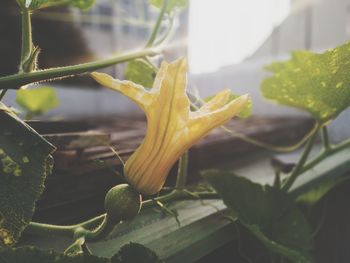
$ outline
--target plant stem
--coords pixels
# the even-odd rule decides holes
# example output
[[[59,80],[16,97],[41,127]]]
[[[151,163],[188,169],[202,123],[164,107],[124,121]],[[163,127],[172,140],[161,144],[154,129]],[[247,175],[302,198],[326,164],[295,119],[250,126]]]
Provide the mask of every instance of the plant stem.
[[[174,15],[173,14],[170,18],[169,16],[169,21],[168,26],[166,30],[162,36],[160,36],[158,40],[153,44],[156,46],[158,46],[164,42],[168,37],[172,31],[174,23],[175,17],[174,19]]]
[[[328,148],[324,148],[318,155],[301,167],[296,175],[294,175],[295,178],[293,182],[292,183],[295,181],[296,177],[311,169],[319,163],[330,156],[347,148],[350,147],[350,139]],[[291,186],[284,190],[287,190],[292,186],[290,185]],[[291,177],[290,175],[289,180]]]
[[[102,238],[111,231],[114,227],[107,223],[106,214],[103,214],[96,217],[78,224],[74,225],[62,226],[58,225],[44,224],[35,222],[31,222],[24,231],[28,234],[46,236],[59,236],[73,238],[76,231],[81,228],[86,229],[82,232],[85,233],[88,241],[93,242]],[[214,192],[203,192],[195,193],[197,197],[189,194],[184,191],[179,190],[175,190],[170,193],[151,200],[144,201],[142,205],[143,208],[149,208],[155,205],[156,201],[164,202],[164,203],[177,200],[191,200],[199,198],[206,199],[215,199],[220,198],[218,194]],[[89,230],[89,229],[97,227],[95,230]]]
[[[343,142],[339,144],[338,144],[331,148],[327,151],[325,150],[323,151],[317,156],[305,164],[305,166],[300,170],[300,174],[312,168],[316,165],[322,161],[326,158],[336,153],[345,149],[346,148],[350,147],[350,140],[347,140]]]
[[[151,207],[158,201],[164,203],[172,201],[186,200],[199,199],[197,198],[206,199],[215,199],[219,198],[219,195],[215,192],[197,192],[192,195],[182,190],[175,190],[167,194],[151,200],[147,200],[143,202],[142,206],[143,208],[147,208]]]
[[[27,59],[31,56],[33,49],[32,35],[31,18],[31,13],[28,9],[24,8],[24,10],[22,7],[21,11],[21,15],[22,23],[21,22],[22,28],[22,36],[21,51],[21,55],[20,72],[26,71],[23,67],[23,65]]]
[[[290,176],[288,178],[286,182],[282,187],[281,189],[286,191],[290,190],[289,189],[295,181],[300,174],[300,172],[305,164],[310,153],[315,140],[318,134],[319,128],[317,128],[314,133],[309,139],[299,160],[292,172]]]
[[[20,73],[0,78],[0,89],[6,89],[10,87],[10,89],[17,89],[21,86],[33,83],[63,78],[72,77],[75,75],[89,72],[106,67],[120,63],[138,58],[149,56],[153,56],[159,53],[152,49],[143,49],[143,50],[127,53],[106,59],[75,65],[70,66],[47,69],[28,73]]]
[[[8,90],[9,89],[5,89],[1,91],[0,96],[0,102],[2,100]]]
[[[322,129],[322,136],[323,146],[326,151],[328,151],[331,147],[329,140],[328,132],[327,127],[328,126],[324,126]]]
[[[295,144],[288,146],[278,146],[269,144],[249,137],[225,126],[221,126],[221,129],[225,131],[225,132],[246,142],[259,147],[273,151],[280,152],[291,152],[301,147],[304,143],[308,141],[309,139],[314,133],[318,127],[319,126],[317,122],[316,121],[311,130],[306,133],[300,141]],[[201,106],[205,104],[205,101],[199,97],[194,94],[187,92],[187,93],[191,99],[192,100],[196,100],[195,104],[191,102],[191,106],[195,109],[198,110]],[[195,105],[198,103],[200,105]]]
[[[77,227],[76,225],[66,226],[47,224],[39,223],[35,222],[31,222],[25,230],[26,234],[38,235],[47,236],[59,236],[73,238],[74,232]]]
[[[185,187],[188,173],[188,157],[189,155],[187,150],[181,157],[179,160],[178,168],[177,177],[175,188],[177,189],[181,189]]]
[[[21,59],[19,67],[19,73],[21,73],[25,72],[25,70],[23,66],[26,61],[26,59],[30,57],[32,53],[33,48],[32,37],[31,16],[31,13],[25,7],[21,7],[21,35],[22,33],[21,42],[22,40],[21,47]],[[11,83],[10,85],[3,89],[0,94],[0,101],[3,99],[8,90],[11,86]],[[19,85],[18,87],[15,88],[19,88]]]
[[[108,235],[114,228],[117,225],[111,223],[106,215],[104,218],[102,222],[99,226],[99,227],[92,231],[87,231],[85,237],[86,241],[89,242],[96,242],[102,239]]]
[[[146,48],[151,48],[154,43],[158,34],[159,28],[160,30],[161,23],[166,12],[169,4],[170,0],[164,0],[163,3],[162,7],[158,16],[156,23],[148,40],[146,44]]]

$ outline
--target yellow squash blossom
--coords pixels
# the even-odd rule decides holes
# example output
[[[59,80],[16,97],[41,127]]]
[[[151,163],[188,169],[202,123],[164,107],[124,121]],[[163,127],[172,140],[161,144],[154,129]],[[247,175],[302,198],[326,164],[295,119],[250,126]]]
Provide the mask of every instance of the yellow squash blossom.
[[[185,59],[180,59],[172,63],[163,62],[158,72],[152,89],[148,90],[141,86],[129,81],[121,81],[113,78],[106,74],[94,72],[91,76],[100,84],[109,88],[120,92],[132,100],[145,112],[147,119],[147,133],[142,143],[132,156],[127,161],[124,168],[124,173],[127,180],[136,190],[143,194],[152,195],[160,191],[171,168],[181,155],[200,139],[207,135],[211,130],[223,124],[240,112],[247,102],[249,95],[243,95],[232,101],[228,101],[231,94],[229,90],[224,90],[219,93],[197,111],[190,111],[190,102],[186,94],[187,76],[187,63]]]

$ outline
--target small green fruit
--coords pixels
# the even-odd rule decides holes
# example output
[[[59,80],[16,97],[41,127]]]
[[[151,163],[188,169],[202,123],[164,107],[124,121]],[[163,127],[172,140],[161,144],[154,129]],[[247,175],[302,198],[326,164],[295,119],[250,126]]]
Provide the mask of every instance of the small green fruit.
[[[130,220],[134,218],[139,212],[141,208],[141,204],[142,199],[140,194],[135,191],[130,185],[126,184],[120,184],[110,189],[106,195],[104,204],[108,219],[116,224],[122,221]]]

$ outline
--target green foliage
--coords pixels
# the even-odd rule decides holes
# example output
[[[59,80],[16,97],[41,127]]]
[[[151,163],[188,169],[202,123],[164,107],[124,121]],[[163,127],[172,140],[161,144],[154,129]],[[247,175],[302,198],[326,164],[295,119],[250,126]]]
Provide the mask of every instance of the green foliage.
[[[321,124],[325,123],[335,118],[350,105],[350,42],[335,48],[327,51],[321,54],[318,54],[307,51],[302,51],[294,52],[291,59],[287,61],[273,63],[265,68],[275,74],[264,80],[261,88],[263,96],[278,103],[291,106],[305,110],[312,114]]]
[[[167,0],[169,1],[167,9],[167,12],[171,12],[174,8],[182,8],[187,6],[188,4],[188,0]],[[151,5],[155,6],[156,7],[161,8],[166,0],[149,0]]]
[[[52,161],[51,154],[55,148],[27,125],[14,115],[7,111],[0,110],[0,207],[0,245],[11,246],[17,241],[21,233],[31,220],[34,211],[35,203],[41,194],[44,188],[44,181],[51,169]]]
[[[111,262],[112,263],[130,263],[134,262],[151,263],[159,263],[163,262],[153,251],[142,245],[135,243],[130,243],[128,244],[123,246],[116,255],[112,257]]]
[[[299,196],[298,195],[297,201],[303,203],[310,205],[316,204],[316,203],[335,187],[342,183],[349,182],[349,178],[345,177],[341,177],[336,179],[332,178],[324,182],[319,184],[314,187],[309,191]]]
[[[23,263],[21,262],[30,263],[99,263],[160,263],[162,262],[153,251],[139,244],[131,243],[122,247],[118,253],[110,259],[102,258],[87,254],[70,255],[66,255],[52,251],[47,251],[32,247],[6,248],[0,248],[0,262]]]
[[[70,6],[79,8],[85,10],[89,8],[94,5],[95,1],[96,0],[17,0],[17,1],[20,5],[21,6],[26,8],[30,10],[34,10],[44,8],[58,6]]]
[[[0,262],[12,262],[39,263],[109,263],[109,260],[96,257],[97,256],[83,254],[79,255],[71,256],[65,255],[52,251],[46,251],[33,247],[22,247],[13,249],[7,248],[0,248]]]
[[[248,100],[248,101],[245,105],[243,109],[241,110],[237,116],[240,118],[247,118],[251,116],[252,106],[252,102],[250,96]],[[231,93],[228,101],[226,102],[228,103],[232,101],[241,96],[241,95]],[[207,102],[215,96],[210,96],[206,98],[205,97],[204,101]]]
[[[313,262],[310,252],[312,247],[311,235],[309,225],[295,203],[288,194],[276,188],[268,186],[262,186],[242,177],[239,177],[229,172],[222,172],[214,170],[203,172],[203,175],[222,197],[225,203],[237,216],[240,222],[248,229],[269,249],[274,252],[284,256],[294,262],[307,263]]]
[[[141,85],[147,88],[151,88],[153,84],[155,76],[155,72],[151,66],[143,60],[139,59],[137,59],[128,63],[125,72],[125,77],[129,80],[133,82]]]
[[[21,106],[27,113],[30,116],[40,115],[47,112],[52,109],[59,105],[59,101],[57,97],[56,93],[54,89],[50,87],[40,87],[33,89],[21,89],[16,92],[16,100],[17,104]]]

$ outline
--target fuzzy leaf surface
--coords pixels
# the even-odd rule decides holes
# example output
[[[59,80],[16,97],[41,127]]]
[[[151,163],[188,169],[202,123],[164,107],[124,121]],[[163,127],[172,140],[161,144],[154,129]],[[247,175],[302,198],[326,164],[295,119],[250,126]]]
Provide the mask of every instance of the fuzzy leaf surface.
[[[9,111],[0,110],[0,206],[0,245],[10,246],[16,243],[21,233],[29,223],[33,215],[35,207],[35,203],[43,191],[46,177],[51,172],[52,162],[52,158],[50,154],[54,151],[54,147],[38,134],[30,127]]]
[[[264,97],[277,103],[294,107],[307,111],[322,124],[327,122],[335,118],[344,110],[350,106],[350,43],[345,44],[320,54],[307,51],[299,51],[292,53],[292,58],[284,62],[275,62],[265,68],[274,74],[266,79],[262,82],[261,90]]]

